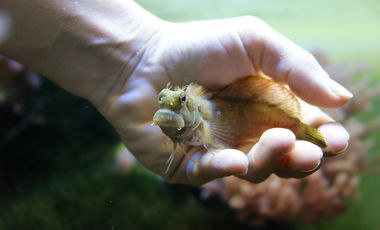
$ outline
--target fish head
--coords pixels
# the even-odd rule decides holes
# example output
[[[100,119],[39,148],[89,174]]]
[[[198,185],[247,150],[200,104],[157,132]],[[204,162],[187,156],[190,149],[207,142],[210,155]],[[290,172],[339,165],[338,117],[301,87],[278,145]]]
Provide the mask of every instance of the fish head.
[[[175,112],[181,111],[180,110],[182,106],[187,106],[182,102],[186,101],[186,91],[182,88],[174,88],[176,89],[165,88],[159,93],[158,97],[159,107],[162,109],[168,109]]]
[[[166,88],[161,91],[158,96],[159,109],[154,115],[153,119],[153,123],[157,125],[168,134],[167,132],[176,133],[186,127],[191,126],[194,121],[193,113],[194,109],[194,101],[193,97],[191,93],[191,87],[186,86],[184,87]]]

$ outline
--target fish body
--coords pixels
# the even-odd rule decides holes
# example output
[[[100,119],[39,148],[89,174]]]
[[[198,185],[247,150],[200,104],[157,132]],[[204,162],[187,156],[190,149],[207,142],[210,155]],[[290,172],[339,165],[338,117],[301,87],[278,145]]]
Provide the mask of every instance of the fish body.
[[[185,87],[167,88],[162,90],[159,95],[159,101],[160,109],[154,114],[153,121],[173,142],[191,146],[203,146],[207,148],[240,148],[249,144],[253,145],[266,130],[277,127],[286,128],[294,132],[298,139],[309,141],[322,148],[326,147],[325,140],[319,131],[301,121],[301,108],[298,100],[292,92],[283,85],[263,75],[257,75],[238,80],[219,90],[209,90],[195,84],[191,84]]]

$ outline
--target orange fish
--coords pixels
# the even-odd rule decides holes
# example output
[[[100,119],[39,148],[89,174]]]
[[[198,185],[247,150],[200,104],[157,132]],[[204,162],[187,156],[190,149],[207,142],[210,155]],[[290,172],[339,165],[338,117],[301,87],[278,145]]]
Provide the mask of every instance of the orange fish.
[[[219,90],[210,90],[194,84],[182,87],[166,88],[159,93],[159,110],[154,114],[153,123],[159,126],[165,135],[173,141],[174,145],[172,154],[168,161],[169,167],[174,156],[177,143],[186,146],[203,146],[207,149],[238,148],[256,143],[261,135],[268,129],[278,127],[285,128],[293,131],[297,138],[311,142],[322,148],[326,148],[326,143],[321,133],[316,129],[306,124],[301,121],[301,108],[298,99],[288,88],[266,76],[258,75],[238,80]]]

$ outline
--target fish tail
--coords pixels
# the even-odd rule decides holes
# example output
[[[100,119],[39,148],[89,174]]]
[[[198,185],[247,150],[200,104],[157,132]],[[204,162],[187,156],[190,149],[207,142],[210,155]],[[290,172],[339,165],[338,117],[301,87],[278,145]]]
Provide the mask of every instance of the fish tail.
[[[297,136],[300,139],[308,141],[317,145],[322,148],[326,148],[327,146],[327,145],[323,136],[319,130],[308,125],[303,123],[300,123],[299,132]]]

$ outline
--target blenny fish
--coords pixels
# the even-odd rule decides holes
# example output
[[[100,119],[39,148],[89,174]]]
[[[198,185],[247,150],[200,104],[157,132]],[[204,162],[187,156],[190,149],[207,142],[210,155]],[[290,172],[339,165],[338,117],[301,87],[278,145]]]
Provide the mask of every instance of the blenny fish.
[[[158,125],[164,134],[173,141],[173,151],[167,162],[167,171],[175,156],[177,143],[184,147],[191,146],[203,146],[207,149],[235,148],[239,149],[248,144],[254,145],[263,133],[268,129],[277,127],[286,128],[294,132],[297,139],[309,141],[322,148],[326,148],[326,143],[321,133],[316,129],[306,124],[301,121],[301,106],[296,96],[284,85],[264,75],[257,75],[244,78],[236,81],[219,90],[208,89],[193,83],[183,87],[165,88],[158,94],[159,108],[153,118],[153,124]]]

